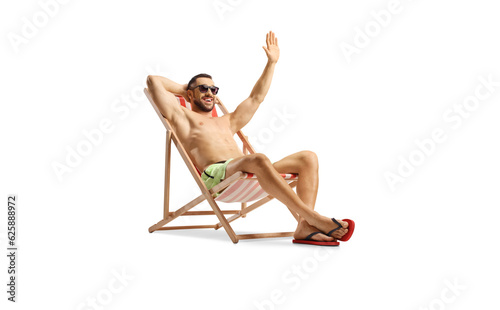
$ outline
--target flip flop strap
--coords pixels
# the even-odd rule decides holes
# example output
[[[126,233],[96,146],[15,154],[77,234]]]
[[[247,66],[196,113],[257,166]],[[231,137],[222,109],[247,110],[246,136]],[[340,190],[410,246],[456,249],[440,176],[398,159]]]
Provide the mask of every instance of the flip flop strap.
[[[335,218],[331,218],[333,222],[337,224],[338,226],[338,227],[334,229],[327,233],[327,235],[331,237],[331,233],[332,233],[341,228],[342,228],[342,226]]]
[[[311,240],[312,236],[313,236],[320,233],[321,232],[314,232],[310,234],[304,239],[307,240]]]

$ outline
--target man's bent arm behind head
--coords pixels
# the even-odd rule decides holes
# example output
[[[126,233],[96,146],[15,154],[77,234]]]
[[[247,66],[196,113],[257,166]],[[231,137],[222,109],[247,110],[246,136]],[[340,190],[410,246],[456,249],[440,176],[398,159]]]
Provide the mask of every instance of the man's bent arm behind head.
[[[177,100],[174,95],[175,94],[186,96],[187,85],[182,85],[174,82],[164,77],[159,76],[155,76],[149,75],[147,78],[147,82],[148,90],[161,113],[164,117],[171,121],[175,118],[183,114],[183,112]]]
[[[162,85],[165,90],[176,95],[179,95],[185,97],[183,98],[187,98],[186,94],[187,90],[187,84],[182,85],[171,80],[165,77],[149,75],[147,79],[148,79],[148,87],[150,82],[151,81],[156,80]]]

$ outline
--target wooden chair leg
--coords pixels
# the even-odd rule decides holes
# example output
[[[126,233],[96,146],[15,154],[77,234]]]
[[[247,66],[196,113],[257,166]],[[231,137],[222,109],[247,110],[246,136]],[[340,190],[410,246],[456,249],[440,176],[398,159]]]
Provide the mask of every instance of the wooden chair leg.
[[[166,133],[166,145],[165,166],[165,171],[164,192],[164,213],[163,218],[166,219],[169,215],[169,198],[170,190],[169,192],[170,186],[170,170],[171,148],[171,140],[172,136],[171,131],[167,130]]]
[[[204,195],[200,195],[187,204],[171,214],[167,217],[161,220],[156,224],[151,226],[149,229],[150,233],[156,230],[177,218],[177,217],[181,216],[186,212],[200,203],[206,199]]]
[[[247,203],[245,202],[243,203],[241,203],[241,211],[243,212],[246,207],[247,207]],[[244,218],[246,217],[246,213],[243,213],[245,214],[241,216]]]
[[[218,218],[222,227],[224,227],[224,228],[232,241],[236,244],[239,240],[236,234],[232,228],[224,215],[218,206],[213,197],[209,194],[208,190],[206,190],[205,196],[208,202],[212,208],[215,214]]]

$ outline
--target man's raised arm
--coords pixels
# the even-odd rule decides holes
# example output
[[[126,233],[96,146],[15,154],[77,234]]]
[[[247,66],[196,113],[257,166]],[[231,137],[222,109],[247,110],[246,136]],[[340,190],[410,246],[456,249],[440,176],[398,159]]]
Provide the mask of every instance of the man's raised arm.
[[[149,75],[147,78],[147,83],[148,89],[154,101],[157,105],[159,109],[163,116],[169,120],[171,120],[176,116],[183,112],[174,95],[180,95],[186,98],[187,85],[182,85],[161,76],[157,76]]]
[[[271,30],[266,36],[266,41],[267,47],[263,47],[268,58],[268,61],[261,76],[255,85],[249,97],[241,103],[231,115],[231,125],[233,132],[236,132],[247,124],[253,116],[259,106],[264,100],[270,87],[275,67],[276,64],[279,58],[280,52],[277,39]]]

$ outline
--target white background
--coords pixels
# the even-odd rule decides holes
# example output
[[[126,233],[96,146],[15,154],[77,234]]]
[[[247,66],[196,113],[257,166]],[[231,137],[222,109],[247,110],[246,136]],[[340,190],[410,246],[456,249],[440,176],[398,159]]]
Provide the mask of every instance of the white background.
[[[446,111],[476,93],[480,76],[500,80],[498,7],[491,1],[459,1],[401,0],[385,26],[375,26],[373,12],[387,11],[389,1],[200,1],[71,1],[51,7],[52,16],[44,20],[39,1],[2,1],[0,8],[1,159],[0,163],[1,235],[2,253],[6,253],[6,207],[8,194],[18,194],[18,303],[7,302],[7,254],[1,254],[2,309],[91,309],[92,298],[103,309],[375,309],[498,309],[498,262],[500,159],[499,86],[455,127],[443,119]],[[247,96],[265,66],[265,33],[272,29],[278,36],[281,53],[270,92],[245,132],[273,161],[305,148],[317,152],[320,162],[320,185],[316,210],[323,214],[357,221],[353,239],[333,249],[293,245],[290,238],[242,241],[234,245],[222,229],[160,232],[149,234],[147,228],[162,218],[165,129],[144,96],[139,96],[148,74],[161,74],[183,84],[200,71],[210,73],[221,90],[220,97],[231,111]],[[293,231],[295,222],[284,206],[275,201],[233,224],[237,233]],[[429,139],[436,128],[443,129],[447,137],[392,191],[383,174],[397,172],[401,161],[418,149],[414,140]],[[69,150],[89,141],[83,133],[96,130],[104,119],[110,121],[113,129],[59,180],[52,165],[65,165]],[[178,208],[198,194],[194,182],[174,149],[172,206]],[[369,41],[347,60],[340,47],[342,42],[353,46],[358,27],[364,33],[371,24]],[[17,46],[10,41],[37,15],[41,24],[29,39]],[[289,113],[289,119],[279,120],[276,113]],[[177,225],[199,221],[179,218]],[[215,218],[202,218],[202,223],[215,223]],[[126,273],[121,283],[115,273]],[[446,283],[460,286],[453,292]],[[125,105],[127,95],[133,107]]]

